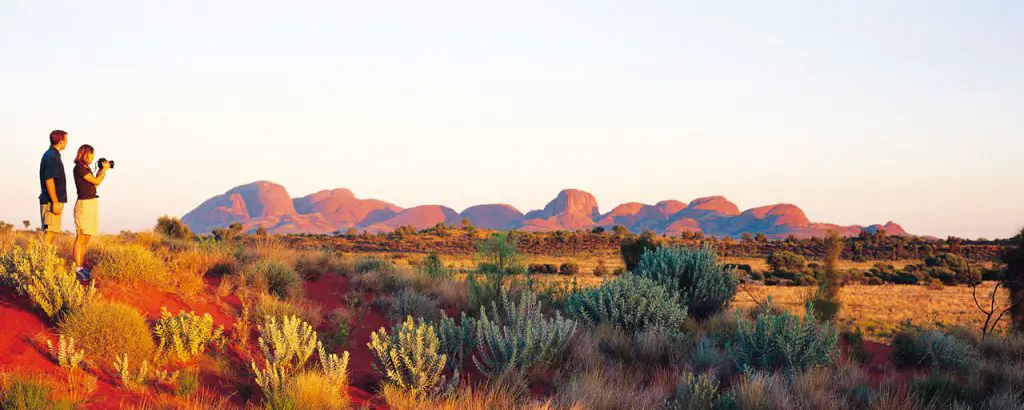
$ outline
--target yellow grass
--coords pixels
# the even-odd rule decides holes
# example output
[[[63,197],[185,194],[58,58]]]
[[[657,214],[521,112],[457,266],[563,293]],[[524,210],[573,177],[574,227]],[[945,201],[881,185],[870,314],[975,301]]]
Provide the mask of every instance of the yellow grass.
[[[927,328],[961,326],[980,329],[986,317],[976,307],[970,287],[964,286],[950,286],[938,288],[912,285],[884,285],[880,286],[848,285],[843,288],[840,297],[842,304],[837,321],[841,328],[861,327],[867,336],[876,340],[891,337],[903,322],[910,321],[915,325]],[[814,291],[814,287],[790,287],[750,285],[745,288],[757,299],[763,301],[768,295],[772,296],[775,305],[799,313],[804,312],[804,301],[808,293]],[[755,306],[751,296],[741,289],[734,300],[734,307],[749,308]],[[978,290],[978,297],[984,306],[995,284],[988,282],[981,285]],[[1008,294],[1001,288],[996,300],[997,306],[1005,308]],[[1000,329],[1005,329],[1009,321],[1007,316],[1000,323]]]

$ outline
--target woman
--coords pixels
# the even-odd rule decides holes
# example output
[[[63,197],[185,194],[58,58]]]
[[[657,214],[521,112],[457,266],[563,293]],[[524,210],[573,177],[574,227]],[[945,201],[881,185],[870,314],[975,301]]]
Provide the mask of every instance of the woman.
[[[99,171],[94,175],[90,167],[94,157],[94,148],[87,144],[81,146],[77,152],[73,174],[78,196],[74,209],[74,217],[76,229],[76,237],[73,248],[73,257],[78,279],[82,281],[92,280],[89,272],[84,266],[83,261],[85,252],[91,237],[98,234],[98,204],[97,187],[101,184],[110,165],[109,161],[102,161],[99,165]]]

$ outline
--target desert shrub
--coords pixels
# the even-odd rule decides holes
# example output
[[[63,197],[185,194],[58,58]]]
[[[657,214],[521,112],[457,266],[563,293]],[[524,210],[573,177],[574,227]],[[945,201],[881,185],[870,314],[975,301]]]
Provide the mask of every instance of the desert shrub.
[[[1001,262],[1006,265],[1004,272],[1004,283],[1010,294],[1009,300],[1011,304],[1010,315],[1014,330],[1024,334],[1024,228],[1022,228],[1020,234],[1013,238],[1011,243],[1003,249],[1000,256]]]
[[[110,245],[98,252],[95,268],[91,271],[96,280],[109,280],[132,284],[137,283],[142,283],[161,288],[168,288],[170,283],[168,272],[161,259],[148,249],[138,244],[131,243],[123,245]]]
[[[201,381],[198,372],[194,371],[187,371],[180,373],[176,380],[174,394],[177,397],[185,397],[194,395],[199,389],[201,385]]]
[[[570,262],[560,264],[559,270],[559,274],[564,275],[575,275],[580,272],[580,268],[578,264]]]
[[[408,393],[419,400],[446,395],[458,383],[458,374],[453,375],[451,384],[446,384],[445,378],[442,374],[447,362],[447,356],[441,352],[439,340],[433,327],[423,322],[417,323],[409,316],[404,322],[393,327],[390,334],[383,328],[371,334],[371,340],[368,346],[376,358],[373,368],[385,378],[385,383]]]
[[[603,259],[599,259],[593,271],[593,275],[598,277],[602,277],[606,276],[610,274],[610,272],[605,263]]]
[[[221,343],[223,336],[223,327],[214,327],[213,318],[208,314],[200,316],[192,312],[181,312],[177,315],[172,315],[163,307],[160,319],[154,325],[154,333],[158,341],[158,346],[161,351],[167,354],[171,354],[180,361],[186,361],[197,355],[202,354],[211,343]]]
[[[5,373],[0,376],[0,408],[16,410],[68,410],[77,408],[78,404],[67,400],[53,399],[51,386],[38,379]]]
[[[678,329],[686,318],[686,311],[679,305],[677,296],[661,285],[647,278],[630,275],[625,275],[602,283],[599,287],[587,289],[571,294],[566,304],[566,313],[577,320],[593,324],[609,323],[631,333],[653,328]]]
[[[421,265],[421,268],[424,274],[431,278],[449,278],[452,276],[452,272],[446,267],[440,257],[435,253],[430,253],[424,260]]]
[[[293,403],[296,409],[324,410],[339,409],[348,407],[348,399],[340,393],[339,386],[333,383],[322,374],[315,372],[302,372],[291,378],[284,388],[283,393],[289,404]]]
[[[440,351],[448,356],[447,368],[454,372],[461,368],[465,358],[472,354],[477,345],[476,332],[476,320],[462,312],[459,320],[457,324],[454,318],[449,317],[442,311],[438,323],[434,328],[438,338],[440,347]]]
[[[116,372],[121,385],[132,391],[138,391],[142,389],[150,378],[149,368],[149,364],[148,360],[144,359],[136,370],[132,371],[129,355],[126,353],[120,356],[117,356],[112,364]]]
[[[283,299],[288,299],[301,294],[303,281],[296,271],[289,266],[277,261],[269,260],[265,260],[243,267],[242,276],[246,284],[250,286],[264,287],[271,294]]]
[[[376,272],[385,273],[393,271],[395,267],[391,261],[385,259],[374,257],[365,257],[360,259],[356,262],[355,269],[356,273],[361,273]]]
[[[420,293],[410,289],[403,289],[391,299],[391,303],[387,312],[388,319],[392,321],[397,321],[407,316],[419,318],[432,319],[437,315],[437,306],[434,300]]]
[[[66,337],[61,334],[56,348],[49,339],[45,340],[52,359],[62,368],[69,372],[77,370],[84,358],[84,350],[76,350],[75,341],[73,337]]]
[[[620,243],[620,253],[625,265],[625,271],[634,271],[638,266],[643,255],[658,248],[658,242],[657,237],[653,231],[646,231],[637,237],[626,237]]]
[[[893,337],[893,359],[897,365],[907,367],[930,367],[934,370],[957,371],[964,371],[976,365],[980,357],[977,349],[973,346],[959,337],[936,330],[923,331],[925,332],[905,331],[901,332]]]
[[[541,311],[541,304],[531,292],[523,292],[519,304],[510,301],[507,294],[503,294],[501,310],[496,302],[491,303],[491,317],[484,308],[477,323],[477,335],[478,349],[473,358],[478,369],[493,380],[508,369],[521,375],[533,365],[551,362],[564,351],[576,330],[576,322],[563,318],[556,312],[555,318],[546,318]]]
[[[712,409],[717,399],[717,395],[718,383],[710,373],[704,373],[698,376],[691,373],[685,373],[680,379],[679,383],[676,390],[663,407],[664,409],[679,410],[701,410]]]
[[[340,258],[339,258],[328,250],[324,250],[319,252],[307,252],[299,255],[296,262],[296,270],[304,280],[312,281],[316,281],[320,279],[322,275],[329,273],[340,273],[343,264]]]
[[[841,338],[847,347],[848,355],[857,362],[862,364],[870,362],[873,356],[874,355],[865,348],[863,333],[860,327],[858,327],[853,331],[846,331],[841,333]]]
[[[179,240],[191,240],[195,237],[189,227],[176,217],[163,216],[158,219],[154,231],[169,238]]]
[[[753,322],[743,319],[739,320],[737,332],[733,341],[729,348],[729,352],[740,369],[765,370],[782,370],[792,375],[813,367],[827,365],[834,362],[839,352],[838,341],[838,333],[829,322],[819,322],[814,318],[812,309],[808,307],[803,319],[787,312],[780,314],[760,314]]]
[[[841,305],[839,295],[842,282],[838,268],[839,259],[844,248],[844,240],[834,231],[830,231],[824,245],[825,249],[824,265],[822,269],[816,273],[817,285],[816,292],[810,297],[808,301],[818,317],[831,321],[837,316]]]
[[[274,317],[297,316],[305,322],[315,326],[319,325],[321,318],[321,309],[320,305],[304,300],[280,300],[273,296],[261,293],[256,295],[251,304],[252,316],[261,322],[267,317]]]
[[[715,408],[722,409],[764,410],[787,409],[793,409],[797,408],[784,377],[779,374],[771,374],[759,372],[744,375],[743,379],[733,386],[732,390],[722,395],[716,403]]]
[[[496,300],[502,295],[505,282],[526,273],[526,269],[522,264],[522,257],[517,248],[515,237],[508,232],[498,232],[477,243],[477,271],[469,274],[466,281],[471,306],[473,310],[482,309]]]
[[[91,283],[86,289],[80,285],[75,275],[56,254],[55,248],[33,241],[26,250],[16,245],[10,252],[0,257],[0,269],[2,269],[3,281],[13,286],[19,293],[27,295],[34,305],[50,318],[57,318],[75,310],[95,297],[96,293]]]
[[[766,257],[766,262],[772,269],[772,274],[777,277],[791,279],[808,274],[807,262],[805,257],[789,251],[777,251]]]
[[[942,253],[925,257],[923,261],[924,263],[920,268],[926,275],[947,285],[960,284],[972,284],[981,280],[981,270],[976,267],[971,267],[966,259],[957,254],[949,253]]]
[[[81,348],[102,363],[111,363],[124,352],[130,352],[135,357],[151,357],[156,348],[151,332],[142,314],[136,309],[126,305],[99,300],[95,300],[65,316],[57,323],[60,333],[74,338]]]
[[[729,307],[736,293],[738,282],[734,274],[717,263],[717,255],[709,248],[695,249],[662,247],[646,253],[641,258],[634,272],[638,276],[648,278],[664,286],[679,296],[680,303],[687,307],[689,315],[699,320],[705,319]]]
[[[259,327],[260,335],[258,343],[265,358],[272,364],[280,367],[286,372],[301,368],[311,356],[317,346],[317,335],[312,326],[295,316],[281,318],[280,323],[275,317],[268,317],[263,325]]]
[[[351,312],[343,308],[339,308],[328,313],[328,322],[330,326],[330,333],[326,336],[329,344],[333,346],[343,346],[347,344],[351,330],[353,316]]]
[[[945,408],[952,408],[957,405],[963,406],[972,403],[978,403],[983,396],[979,392],[964,384],[945,375],[933,374],[915,379],[910,382],[910,390],[920,402],[928,403],[934,406]]]

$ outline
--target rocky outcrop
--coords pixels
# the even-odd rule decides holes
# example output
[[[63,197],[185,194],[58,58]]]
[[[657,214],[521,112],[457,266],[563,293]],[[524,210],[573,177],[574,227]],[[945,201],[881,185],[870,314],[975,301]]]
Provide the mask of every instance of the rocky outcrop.
[[[469,220],[475,227],[485,229],[509,229],[524,218],[524,214],[517,209],[509,205],[503,204],[488,204],[469,207],[460,214],[461,217]]]
[[[360,225],[369,225],[384,221],[396,215],[404,209],[393,204],[374,199],[357,199],[349,189],[336,189],[328,191],[322,191],[294,200],[296,210],[302,214],[309,214],[318,213],[322,215],[338,230],[345,230]]]

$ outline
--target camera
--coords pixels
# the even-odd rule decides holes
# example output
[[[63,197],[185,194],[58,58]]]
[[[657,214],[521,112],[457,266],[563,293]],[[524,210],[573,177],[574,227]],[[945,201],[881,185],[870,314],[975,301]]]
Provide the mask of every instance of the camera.
[[[113,169],[115,165],[115,162],[112,160],[108,160],[104,158],[100,158],[98,161],[98,163],[102,168],[102,164],[109,161],[110,167],[108,168]]]

